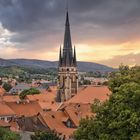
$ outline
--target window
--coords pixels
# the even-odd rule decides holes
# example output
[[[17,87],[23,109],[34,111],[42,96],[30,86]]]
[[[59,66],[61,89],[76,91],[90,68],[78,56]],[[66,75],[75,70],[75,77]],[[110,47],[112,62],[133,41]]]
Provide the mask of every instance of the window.
[[[71,128],[71,123],[69,119],[67,122],[67,127],[70,128]]]
[[[13,117],[7,117],[7,119],[9,122],[12,118]]]
[[[1,117],[1,120],[5,120],[5,118],[3,117]]]
[[[52,118],[55,118],[54,114],[53,116],[52,114]]]

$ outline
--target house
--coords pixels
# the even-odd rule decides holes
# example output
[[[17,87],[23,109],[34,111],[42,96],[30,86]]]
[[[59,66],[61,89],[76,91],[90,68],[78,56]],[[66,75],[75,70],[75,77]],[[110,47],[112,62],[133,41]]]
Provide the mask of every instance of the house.
[[[79,125],[80,121],[82,118],[91,117],[93,114],[91,110],[91,104],[87,103],[89,104],[77,103],[68,103],[70,104],[65,104],[58,110],[62,110],[70,119],[73,123],[75,125],[73,125],[76,129]]]
[[[51,130],[55,132],[63,139],[68,140],[73,133],[76,129],[74,128],[69,128],[65,125],[64,121],[65,123],[68,119],[68,118],[63,112],[59,111],[55,112],[57,111],[50,111],[46,112],[42,112],[38,113],[39,114],[31,117],[22,117],[18,118],[18,120],[17,121],[20,128],[20,130],[25,131],[31,132],[42,131],[49,131]]]
[[[1,101],[0,104],[0,120],[7,122],[8,122],[14,118],[16,114],[7,104]]]
[[[38,115],[33,115],[35,116],[25,116],[27,117],[23,116],[19,117],[17,120],[17,124],[18,124],[21,131],[35,132],[38,131],[47,131],[50,129],[47,127],[46,126],[38,117]]]
[[[19,94],[24,90],[32,88],[31,87],[31,86],[25,83],[20,83],[18,84],[12,88],[9,92],[11,94]]]
[[[49,111],[47,112],[41,112],[38,116],[38,117],[41,121],[45,123],[45,124],[50,130],[55,131],[60,137],[61,135],[61,138],[69,139],[73,133],[73,132],[77,129],[73,127],[73,123],[72,122],[65,112],[61,111]]]
[[[50,111],[46,112],[42,112],[38,113],[39,114],[31,117],[23,117],[25,116],[18,118],[18,120],[17,121],[20,128],[20,130],[25,131],[31,132],[42,131],[50,131],[50,130],[54,131],[60,136],[63,138],[64,137],[68,137],[73,134],[73,132],[77,129],[73,128],[67,127],[65,123],[63,122],[65,122],[69,119],[67,115],[66,117],[66,114],[61,111]]]
[[[70,138],[79,125],[80,120],[83,118],[89,117],[93,115],[91,112],[90,104],[64,104],[56,111],[42,111],[37,114],[38,115],[30,116],[22,116],[18,118],[18,123],[20,127],[20,129],[26,131],[35,132],[39,130],[44,131],[48,131],[50,130],[56,132],[61,138],[70,139]]]
[[[84,77],[84,80],[87,80],[91,82],[91,84],[96,85],[102,85],[103,83],[108,81],[108,79],[106,78],[102,78],[88,77]]]
[[[28,101],[24,100],[26,101],[16,102],[6,102],[6,104],[10,109],[14,111],[17,117],[25,116],[26,117],[33,116],[37,114],[42,111],[42,109],[38,103],[37,101],[30,101],[26,100]]]
[[[60,103],[55,102],[55,98],[56,96],[54,92],[42,91],[44,93],[40,94],[32,95],[27,95],[26,99],[28,99],[30,101],[37,101],[40,106],[43,110],[44,111],[52,110],[53,111],[57,110],[58,106],[59,108]]]
[[[25,99],[26,100],[21,100],[20,101],[19,96],[3,96],[1,101],[0,104],[2,108],[0,108],[0,112],[1,120],[3,121],[9,122],[11,130],[19,132],[20,130],[23,131],[35,132],[38,131],[55,131],[62,139],[69,140],[72,138],[73,133],[78,127],[81,119],[95,115],[91,110],[91,105],[95,99],[99,99],[102,102],[106,101],[111,93],[111,91],[105,86],[90,86],[86,87],[83,87],[79,88],[77,95],[76,95],[69,100],[65,102],[61,103],[57,103],[55,100],[56,94],[56,88],[52,88],[51,92],[47,90],[42,90],[41,94],[31,95],[27,95]]]

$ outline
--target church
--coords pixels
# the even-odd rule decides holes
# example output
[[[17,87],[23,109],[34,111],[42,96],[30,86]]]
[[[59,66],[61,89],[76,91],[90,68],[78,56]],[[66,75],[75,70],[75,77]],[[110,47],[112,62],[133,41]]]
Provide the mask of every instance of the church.
[[[66,13],[66,18],[65,29],[64,40],[63,47],[62,49],[60,45],[60,49],[59,56],[58,75],[58,82],[57,99],[56,97],[57,102],[63,102],[68,100],[73,97],[73,96],[77,94],[78,88],[78,74],[77,67],[76,52],[75,45],[73,48],[72,45],[70,29],[69,16],[68,10]]]

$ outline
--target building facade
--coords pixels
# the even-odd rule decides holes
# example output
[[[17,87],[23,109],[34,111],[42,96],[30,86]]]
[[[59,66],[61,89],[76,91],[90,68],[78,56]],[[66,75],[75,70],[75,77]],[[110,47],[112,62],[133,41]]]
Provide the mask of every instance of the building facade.
[[[78,89],[78,75],[77,68],[76,51],[74,46],[74,48],[72,47],[71,36],[70,29],[69,18],[68,11],[66,14],[65,32],[64,37],[64,41],[63,48],[62,50],[60,46],[60,50],[59,57],[58,76],[58,86],[57,101],[59,102],[63,102],[68,100],[76,94]]]

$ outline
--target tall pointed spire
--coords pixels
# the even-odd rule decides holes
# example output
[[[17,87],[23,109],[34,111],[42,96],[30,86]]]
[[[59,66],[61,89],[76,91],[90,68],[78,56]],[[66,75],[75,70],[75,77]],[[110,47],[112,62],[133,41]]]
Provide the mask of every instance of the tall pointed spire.
[[[68,7],[68,0],[66,0],[66,26],[69,26],[69,20]]]
[[[66,66],[71,66],[72,62],[72,50],[71,35],[70,30],[69,17],[68,10],[66,13],[66,17],[65,30],[64,39],[63,54],[63,65]]]
[[[64,25],[69,26],[70,26],[69,21],[69,15],[67,10],[66,17],[66,24]]]
[[[57,98],[56,98],[58,102],[63,102],[68,100],[76,94],[77,94],[78,88],[78,73],[77,69],[76,54],[75,45],[73,49],[71,39],[70,27],[69,16],[68,9],[68,5],[67,3],[66,14],[65,30],[64,39],[63,48],[62,50],[60,45],[59,59],[58,76],[58,87]],[[65,1],[68,2],[68,1],[69,0]]]
[[[69,14],[67,10],[66,17],[65,29],[64,40],[64,49],[68,48],[71,49],[72,49],[71,37],[70,28],[69,18]]]
[[[73,61],[76,65],[76,51],[75,54],[75,58],[73,58],[74,54],[72,53],[74,53],[72,47],[71,35],[70,30],[69,14],[68,9],[68,0],[65,2],[67,2],[66,9],[67,10],[66,13],[65,29],[64,38],[63,48],[63,52],[62,53],[60,49],[61,55],[59,57],[61,58],[58,60],[62,63],[59,63],[59,66],[68,67],[74,66],[73,63]]]

